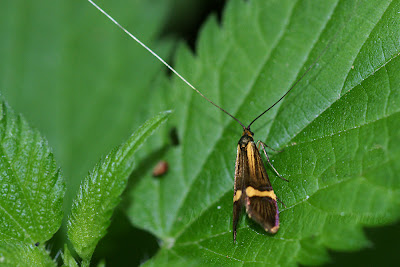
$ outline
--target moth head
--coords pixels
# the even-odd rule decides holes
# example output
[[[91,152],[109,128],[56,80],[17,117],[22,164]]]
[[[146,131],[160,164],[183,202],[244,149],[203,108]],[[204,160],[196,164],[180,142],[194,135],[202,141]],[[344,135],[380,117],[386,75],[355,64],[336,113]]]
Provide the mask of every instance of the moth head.
[[[250,129],[250,127],[246,127],[248,128],[244,128],[243,135],[242,133],[243,137],[245,135],[252,137],[254,136],[254,134]]]

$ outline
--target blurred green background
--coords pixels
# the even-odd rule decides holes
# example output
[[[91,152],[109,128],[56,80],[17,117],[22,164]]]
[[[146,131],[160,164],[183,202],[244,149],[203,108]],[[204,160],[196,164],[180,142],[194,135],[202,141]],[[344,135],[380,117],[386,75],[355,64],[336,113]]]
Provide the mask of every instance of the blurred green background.
[[[0,92],[13,108],[20,113],[48,139],[67,182],[68,188],[65,200],[65,213],[68,214],[71,201],[75,194],[81,180],[94,165],[100,157],[118,145],[147,119],[152,116],[146,107],[148,95],[159,95],[157,85],[148,93],[148,84],[142,84],[141,80],[155,79],[166,70],[144,50],[133,42],[85,0],[53,1],[0,0]],[[130,1],[114,0],[110,1],[95,1],[142,40],[167,58],[172,59],[174,43],[184,39],[194,50],[198,29],[212,12],[220,18],[225,0],[156,0]],[[158,247],[157,241],[152,235],[131,226],[121,207],[116,212],[108,235],[100,242],[93,259],[93,264],[104,258],[109,266],[132,266],[143,262],[154,255]],[[326,266],[394,266],[400,258],[397,252],[397,241],[400,237],[400,224],[380,228],[366,229],[372,247],[359,252],[331,252],[333,261]],[[49,243],[54,256],[62,246],[64,233],[61,229],[59,234]]]

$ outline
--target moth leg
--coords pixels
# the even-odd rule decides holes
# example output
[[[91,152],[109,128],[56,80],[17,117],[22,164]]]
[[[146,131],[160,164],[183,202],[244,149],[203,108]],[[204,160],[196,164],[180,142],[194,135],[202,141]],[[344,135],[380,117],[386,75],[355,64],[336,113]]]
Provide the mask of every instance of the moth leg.
[[[288,207],[283,203],[285,202],[281,201],[277,196],[277,200],[286,208]]]
[[[284,151],[282,150],[275,150],[275,149],[271,147],[259,140],[257,143],[258,148],[258,150],[261,142],[263,145],[263,146],[267,147],[275,152],[279,152],[279,153]]]
[[[261,140],[257,141],[257,145],[259,148],[260,144],[262,148],[266,157],[268,162],[272,168],[278,176],[279,177],[285,181],[289,182],[289,181],[281,176],[272,164],[267,153],[265,148],[266,146],[269,147],[261,141],[259,141]]]

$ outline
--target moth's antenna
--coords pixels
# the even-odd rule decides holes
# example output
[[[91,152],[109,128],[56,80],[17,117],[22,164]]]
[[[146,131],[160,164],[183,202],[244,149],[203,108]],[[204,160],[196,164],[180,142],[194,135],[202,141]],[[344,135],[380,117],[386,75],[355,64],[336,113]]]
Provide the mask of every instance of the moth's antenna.
[[[173,68],[159,56],[152,50],[143,43],[136,37],[127,30],[122,26],[113,18],[101,8],[91,0],[87,0],[101,12],[128,35],[143,47],[161,62],[175,74],[183,81],[189,86],[206,100],[213,105],[228,115],[235,120],[245,129],[246,127],[236,118],[224,109],[220,107],[205,96],[190,83],[184,78]]]
[[[321,57],[321,56],[325,54],[325,53],[333,42],[334,38],[333,38],[324,49],[320,54],[307,69],[300,78],[296,80],[296,81],[284,95],[272,105],[254,119],[247,127],[248,130],[252,124],[259,118],[262,116],[277,104],[296,86],[306,75],[316,64]]]

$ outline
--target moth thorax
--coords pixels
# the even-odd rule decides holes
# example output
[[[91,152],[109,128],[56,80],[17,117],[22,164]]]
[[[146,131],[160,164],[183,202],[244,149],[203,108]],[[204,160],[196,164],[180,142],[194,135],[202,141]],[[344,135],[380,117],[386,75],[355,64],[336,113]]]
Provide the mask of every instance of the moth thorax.
[[[254,142],[254,140],[252,136],[252,134],[248,134],[248,133],[247,129],[243,134],[238,143],[241,147],[246,147],[249,142]]]

